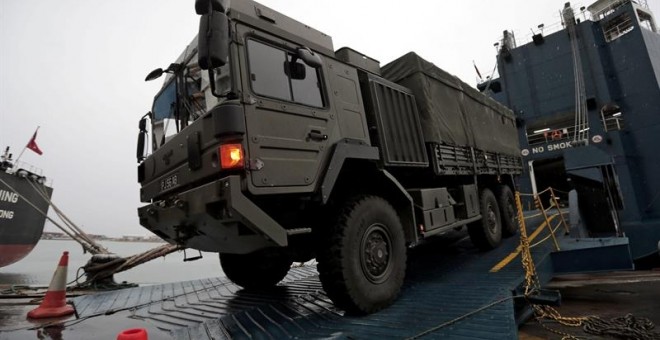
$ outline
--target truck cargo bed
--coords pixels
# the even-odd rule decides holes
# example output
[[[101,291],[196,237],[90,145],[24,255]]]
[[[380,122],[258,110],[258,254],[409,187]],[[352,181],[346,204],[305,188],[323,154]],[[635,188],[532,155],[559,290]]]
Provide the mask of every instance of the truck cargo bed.
[[[514,115],[509,109],[478,91],[454,76],[446,72],[418,56],[415,52],[411,52],[382,67],[381,71],[384,78],[411,90],[414,95],[419,111],[424,138],[425,142],[472,147],[485,151],[519,156],[519,145]]]

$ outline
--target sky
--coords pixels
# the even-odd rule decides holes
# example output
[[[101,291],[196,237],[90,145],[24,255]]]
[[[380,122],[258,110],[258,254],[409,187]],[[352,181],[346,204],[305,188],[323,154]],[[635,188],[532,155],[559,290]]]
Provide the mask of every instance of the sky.
[[[53,202],[72,220],[89,233],[113,236],[151,234],[139,225],[136,208],[140,207],[136,157],[137,124],[140,117],[150,110],[154,95],[162,85],[162,81],[144,82],[145,74],[158,67],[166,67],[176,59],[197,32],[199,19],[195,13],[193,0],[76,0],[0,0],[0,147],[10,146],[16,158],[39,125],[37,143],[43,152],[41,156],[28,150],[20,159],[42,169],[54,186]],[[484,77],[490,75],[495,65],[495,42],[500,39],[503,30],[513,30],[519,43],[524,42],[542,22],[548,30],[560,23],[559,12],[564,7],[565,0],[468,0],[454,1],[420,0],[397,1],[383,0],[340,0],[326,1],[304,0],[263,0],[261,3],[332,36],[335,49],[348,46],[380,61],[382,66],[411,50],[475,87],[477,80],[473,60]],[[651,10],[660,17],[660,0],[647,0]],[[574,8],[589,5],[591,1],[571,3]],[[47,223],[46,231],[57,231],[53,224]]]

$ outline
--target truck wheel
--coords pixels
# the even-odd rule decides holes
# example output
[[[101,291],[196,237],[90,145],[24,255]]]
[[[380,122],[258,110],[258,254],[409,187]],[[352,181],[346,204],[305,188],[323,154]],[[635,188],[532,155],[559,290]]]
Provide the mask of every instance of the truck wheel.
[[[515,235],[518,229],[517,218],[517,212],[514,195],[508,185],[499,185],[497,193],[497,199],[500,210],[502,221],[502,233],[504,237],[509,237]]]
[[[247,254],[238,254],[220,253],[219,255],[222,268],[225,274],[231,281],[244,288],[249,289],[265,289],[273,287],[285,277],[293,263],[289,256],[281,249],[270,248],[261,250]]]
[[[502,236],[501,218],[496,198],[490,189],[482,189],[480,197],[480,212],[482,217],[481,220],[474,222],[468,225],[468,232],[473,243],[481,250],[488,250],[496,248],[500,244]]]
[[[385,199],[374,196],[362,196],[347,203],[339,215],[336,223],[330,227],[322,241],[324,244],[318,256],[318,269],[323,287],[336,306],[352,314],[366,314],[375,312],[392,304],[398,295],[404,280],[406,264],[406,249],[403,228],[395,210]]]

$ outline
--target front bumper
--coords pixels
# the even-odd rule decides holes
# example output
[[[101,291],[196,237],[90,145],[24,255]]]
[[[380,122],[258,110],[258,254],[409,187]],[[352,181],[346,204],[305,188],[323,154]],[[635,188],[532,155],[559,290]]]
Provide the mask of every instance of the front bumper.
[[[240,176],[229,176],[184,192],[170,196],[166,199],[138,208],[140,224],[172,244],[179,244],[186,247],[206,251],[241,254],[272,246],[284,247],[288,244],[286,230],[243,194]]]

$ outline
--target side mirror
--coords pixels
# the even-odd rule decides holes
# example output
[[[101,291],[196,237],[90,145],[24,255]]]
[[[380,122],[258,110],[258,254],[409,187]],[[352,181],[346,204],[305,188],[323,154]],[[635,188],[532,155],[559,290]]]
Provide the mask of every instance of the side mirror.
[[[299,59],[301,59],[304,63],[313,68],[318,68],[322,66],[322,61],[319,55],[315,53],[308,48],[298,48],[296,52]]]
[[[140,118],[139,125],[139,131],[142,132],[146,132],[146,130],[147,116],[146,116],[141,119]]]
[[[217,11],[219,12],[226,13],[230,6],[230,0],[195,0],[195,9],[197,14],[200,15],[209,14],[209,8],[213,11]]]
[[[145,149],[146,137],[147,133],[145,132],[139,132],[138,136],[137,149],[136,155],[137,159],[138,164],[146,158],[145,153]]]
[[[152,71],[146,76],[145,81],[149,81],[154,80],[160,77],[164,72],[165,71],[161,68],[159,68]]]
[[[140,119],[139,124],[139,131],[138,135],[136,155],[138,163],[142,161],[146,158],[145,153],[145,148],[147,133],[146,127],[147,125],[147,119],[151,116],[151,112],[149,112]]]
[[[295,80],[302,80],[306,78],[306,70],[305,65],[302,64],[295,61],[284,61],[284,71],[286,75]]]
[[[210,69],[214,69],[225,65],[228,59],[229,51],[229,36],[228,32],[229,24],[227,16],[224,13],[216,11],[211,11],[211,13],[202,15],[200,22],[198,38],[198,62],[200,67],[205,70]]]

